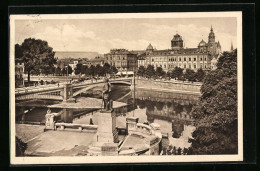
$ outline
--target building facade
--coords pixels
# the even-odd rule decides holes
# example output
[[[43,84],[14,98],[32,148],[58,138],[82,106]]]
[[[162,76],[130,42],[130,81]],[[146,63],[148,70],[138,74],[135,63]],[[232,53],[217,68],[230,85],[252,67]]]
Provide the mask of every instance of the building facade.
[[[134,53],[129,51],[125,49],[111,49],[109,53],[105,54],[104,55],[104,63],[108,63],[109,65],[114,66],[118,69],[122,71],[124,70],[129,71],[133,71],[136,67],[136,70],[138,65],[137,62],[137,53]]]
[[[215,41],[215,35],[211,26],[210,32],[208,38],[208,42],[201,40],[196,48],[184,48],[184,42],[182,38],[179,34],[174,35],[173,39],[171,41],[171,49],[161,50],[156,50],[150,43],[148,46],[143,52],[144,53],[138,55],[138,67],[143,66],[147,67],[149,65],[153,65],[155,69],[160,66],[165,72],[170,71],[177,67],[183,68],[184,70],[188,68],[196,71],[197,69],[201,68],[205,70],[208,70],[212,68],[211,61],[213,58],[217,58],[221,52],[221,47],[220,43]]]
[[[98,56],[93,59],[91,59],[87,61],[84,63],[83,64],[83,65],[87,65],[89,68],[91,65],[96,66],[98,65],[103,66],[104,64],[104,58],[99,56]]]

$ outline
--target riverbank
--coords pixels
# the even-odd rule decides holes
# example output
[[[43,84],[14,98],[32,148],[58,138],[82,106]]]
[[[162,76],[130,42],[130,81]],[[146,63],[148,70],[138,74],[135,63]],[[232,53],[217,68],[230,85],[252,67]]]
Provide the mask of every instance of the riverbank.
[[[135,80],[135,88],[151,90],[152,91],[158,91],[175,93],[179,93],[197,95],[201,95],[200,89],[202,85],[202,83],[198,82],[189,82],[171,81],[159,80],[141,79],[139,78]],[[134,86],[132,84],[131,88],[133,89]]]

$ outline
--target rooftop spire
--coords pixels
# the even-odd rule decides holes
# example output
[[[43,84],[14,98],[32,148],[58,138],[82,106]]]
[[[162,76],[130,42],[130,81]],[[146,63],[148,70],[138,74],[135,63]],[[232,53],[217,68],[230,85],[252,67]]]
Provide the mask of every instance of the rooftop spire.
[[[233,43],[231,39],[231,51],[233,51]]]
[[[211,28],[210,31],[213,32],[213,29],[211,24]]]

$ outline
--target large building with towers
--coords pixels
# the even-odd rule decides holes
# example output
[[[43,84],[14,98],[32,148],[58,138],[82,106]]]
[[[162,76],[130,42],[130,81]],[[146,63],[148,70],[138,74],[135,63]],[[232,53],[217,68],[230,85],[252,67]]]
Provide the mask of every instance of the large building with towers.
[[[147,67],[149,65],[153,65],[155,68],[160,67],[167,72],[175,68],[175,67],[179,67],[185,69],[189,68],[190,69],[196,70],[200,68],[205,69],[203,70],[207,70],[212,69],[211,60],[218,57],[221,52],[221,46],[219,42],[215,40],[215,34],[211,26],[210,31],[208,38],[208,42],[204,41],[203,39],[199,42],[197,47],[193,48],[184,48],[184,42],[181,35],[178,34],[174,35],[171,41],[171,49],[159,50],[155,49],[150,43],[147,48],[141,54],[141,51],[131,51],[132,53],[136,53],[138,56],[138,67],[143,66]]]

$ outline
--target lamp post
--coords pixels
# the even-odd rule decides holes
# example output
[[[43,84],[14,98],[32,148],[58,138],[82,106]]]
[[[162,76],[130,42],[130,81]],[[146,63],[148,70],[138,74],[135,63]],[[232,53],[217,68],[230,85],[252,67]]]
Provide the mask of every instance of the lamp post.
[[[67,70],[66,68],[67,72],[66,81],[68,84],[68,65],[66,66]]]

